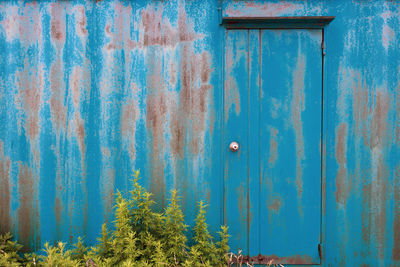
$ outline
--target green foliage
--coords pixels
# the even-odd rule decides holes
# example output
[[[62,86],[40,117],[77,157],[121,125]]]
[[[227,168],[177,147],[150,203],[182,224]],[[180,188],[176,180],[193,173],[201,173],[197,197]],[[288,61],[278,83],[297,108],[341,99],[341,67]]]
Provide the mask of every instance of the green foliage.
[[[217,262],[220,263],[226,263],[229,261],[229,257],[227,253],[229,250],[228,239],[229,241],[228,227],[224,225],[222,226],[221,227],[221,231],[219,232],[218,233],[220,237],[220,241],[217,242],[216,245],[217,248],[216,253]]]
[[[44,266],[78,266],[80,261],[72,259],[72,250],[66,250],[65,247],[65,243],[59,242],[56,246],[52,246],[45,242],[45,246],[44,250],[45,254],[46,255],[40,256],[41,261],[41,265]]]
[[[0,235],[0,266],[19,266],[19,265],[22,261],[22,259],[18,253],[22,248],[22,245],[18,244],[16,241],[12,241],[13,237],[10,233],[7,233],[3,235]]]
[[[195,234],[194,238],[195,244],[194,246],[197,250],[199,254],[201,261],[205,261],[209,257],[212,263],[216,261],[215,257],[215,253],[216,249],[211,236],[208,230],[208,226],[206,222],[206,213],[205,209],[206,207],[204,203],[200,200],[198,214],[196,218],[196,223],[194,229]]]
[[[81,237],[70,249],[66,249],[66,244],[61,242],[54,246],[44,244],[43,255],[39,256],[33,253],[21,256],[20,251],[22,246],[15,242],[10,234],[0,236],[0,266],[126,266],[226,266],[228,262],[228,230],[226,226],[222,226],[219,235],[219,241],[214,243],[206,222],[206,205],[201,201],[193,230],[194,238],[190,247],[187,236],[188,227],[184,222],[184,216],[180,204],[180,199],[176,190],[172,190],[168,205],[164,212],[155,212],[152,208],[154,204],[151,194],[139,184],[139,172],[135,172],[132,182],[133,187],[129,194],[129,198],[125,197],[121,192],[117,192],[114,209],[115,217],[111,230],[106,224],[102,225],[101,235],[98,239],[98,244],[93,247],[86,247]]]
[[[176,190],[172,190],[171,195],[170,202],[165,212],[165,222],[163,234],[163,239],[165,240],[166,252],[166,256],[169,262],[170,262],[175,266],[177,266],[183,262],[186,256],[187,242],[187,238],[185,234],[187,230],[187,226],[184,222],[184,217],[183,213],[179,204],[179,198]]]

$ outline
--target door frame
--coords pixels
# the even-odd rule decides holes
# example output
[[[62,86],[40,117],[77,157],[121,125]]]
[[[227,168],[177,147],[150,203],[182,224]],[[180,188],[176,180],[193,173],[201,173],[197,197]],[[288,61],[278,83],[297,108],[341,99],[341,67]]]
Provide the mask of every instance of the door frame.
[[[225,77],[225,64],[226,38],[227,30],[242,29],[317,29],[321,29],[322,38],[321,47],[322,70],[321,89],[322,96],[321,103],[321,141],[320,145],[321,167],[321,211],[320,226],[321,224],[320,242],[318,248],[320,259],[319,265],[323,265],[325,261],[325,254],[326,248],[325,237],[326,197],[326,154],[327,108],[326,79],[325,60],[326,54],[325,35],[326,27],[334,20],[335,16],[290,16],[276,17],[221,17],[222,39],[222,50],[221,54],[222,60],[221,86],[223,93],[221,96],[221,106],[224,107]],[[226,161],[225,152],[226,148],[224,143],[225,129],[224,120],[225,112],[223,107],[220,118],[221,123],[222,135],[221,149],[223,164],[224,166]],[[224,224],[227,213],[225,199],[226,194],[225,189],[225,171],[222,170],[223,197],[222,201],[223,205],[222,221]],[[243,263],[251,259],[248,257],[244,257]]]

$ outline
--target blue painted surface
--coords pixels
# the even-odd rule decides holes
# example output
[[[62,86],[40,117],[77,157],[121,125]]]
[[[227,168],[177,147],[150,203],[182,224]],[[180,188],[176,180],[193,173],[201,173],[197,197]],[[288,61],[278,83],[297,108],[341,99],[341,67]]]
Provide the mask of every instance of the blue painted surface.
[[[193,224],[196,200],[208,201],[208,221],[214,232],[224,220],[230,225],[233,245],[240,244],[252,255],[273,249],[282,256],[296,247],[288,248],[286,243],[274,246],[267,242],[269,237],[280,243],[279,231],[289,235],[293,228],[281,221],[301,221],[299,208],[305,215],[318,205],[322,205],[321,223],[322,264],[328,266],[400,266],[400,93],[400,4],[396,1],[182,1],[142,1],[59,2],[1,1],[0,6],[0,231],[12,231],[22,243],[36,250],[46,241],[73,240],[84,234],[88,242],[93,244],[103,221],[112,221],[112,196],[116,189],[127,190],[132,169],[141,169],[144,183],[164,206],[169,190],[175,187],[182,193],[187,222]],[[298,157],[295,147],[299,145],[293,125],[296,116],[290,108],[292,96],[283,101],[286,83],[277,78],[281,60],[289,55],[294,62],[285,68],[287,73],[301,71],[296,43],[289,36],[287,42],[293,47],[285,53],[276,55],[277,66],[270,74],[254,59],[267,57],[265,49],[257,50],[257,41],[270,43],[274,47],[285,47],[271,31],[248,30],[227,32],[219,23],[221,17],[242,17],[246,16],[337,16],[324,30],[326,53],[324,65],[324,94],[304,92],[305,105],[323,100],[323,132],[314,130],[319,112],[300,116],[304,141],[304,156]],[[256,89],[245,95],[240,91],[227,93],[229,76],[235,77],[239,86],[255,88],[268,85],[254,83],[259,72],[273,77],[274,88],[268,91],[287,104],[288,113],[279,112],[288,122],[276,120],[260,134],[260,140],[248,138],[242,145],[254,159],[244,163],[245,153],[226,154],[228,138],[242,138],[271,119],[262,113],[248,114],[246,110],[253,110]],[[300,201],[292,184],[279,180],[279,165],[283,164],[286,153],[295,158],[284,171],[296,176],[294,164],[300,164],[304,190]],[[309,180],[323,153],[321,202],[306,197],[315,185]],[[270,217],[260,210],[269,208],[256,199],[271,201],[281,199],[281,210]],[[231,70],[224,64],[229,46],[237,50]],[[260,153],[269,150],[277,143],[276,165],[268,163],[275,158]],[[297,235],[315,242],[311,226]],[[305,80],[311,67],[319,67],[306,57]],[[258,172],[267,183],[257,192]],[[274,106],[266,93],[262,107]],[[301,256],[309,253],[305,244],[296,253]],[[308,48],[300,51],[309,54],[312,42],[301,40]],[[242,126],[236,131],[225,131],[234,128],[236,118]],[[240,110],[236,108],[235,95],[240,96]],[[304,216],[311,224],[318,215]],[[246,35],[250,42],[240,43],[241,35]],[[322,139],[324,145],[319,152],[315,147]],[[243,196],[240,206],[234,194]],[[290,210],[284,210],[287,202],[292,204]],[[266,162],[256,166],[256,159]],[[279,150],[281,143],[287,149]],[[244,170],[245,163],[252,168]]]
[[[275,263],[290,264],[294,263],[311,264],[320,262],[318,247],[321,242],[321,171],[322,73],[322,30],[296,29],[250,29],[234,29],[226,31],[225,56],[225,97],[224,126],[225,175],[226,222],[234,234],[231,239],[231,248],[235,251],[242,249],[244,254],[253,257],[260,255],[271,255]],[[240,143],[240,148],[236,153],[227,149],[232,141]]]

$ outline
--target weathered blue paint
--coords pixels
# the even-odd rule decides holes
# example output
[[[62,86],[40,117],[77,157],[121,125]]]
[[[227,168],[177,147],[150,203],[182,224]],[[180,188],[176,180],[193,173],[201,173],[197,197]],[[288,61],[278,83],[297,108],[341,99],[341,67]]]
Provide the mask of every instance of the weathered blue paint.
[[[307,199],[307,190],[311,190],[306,173],[313,172],[322,156],[321,223],[322,264],[328,266],[400,266],[400,76],[400,4],[396,1],[212,1],[142,1],[59,2],[42,1],[38,2],[1,1],[0,10],[0,231],[12,231],[22,243],[36,250],[46,241],[72,240],[83,234],[89,243],[94,242],[102,222],[112,220],[112,196],[116,189],[127,190],[132,169],[140,169],[144,178],[142,182],[154,193],[161,205],[165,205],[169,189],[177,187],[183,196],[185,213],[189,225],[193,222],[196,201],[204,199],[208,202],[209,222],[213,231],[225,220],[230,226],[233,244],[244,244],[243,249],[253,255],[274,249],[283,255],[290,250],[282,244],[273,246],[270,242],[284,242],[293,229],[282,220],[298,221],[301,211],[305,215],[315,202]],[[253,88],[267,86],[264,82],[256,84],[257,75],[271,75],[276,86],[269,93],[284,98],[284,91],[272,91],[282,82],[274,72],[268,73],[256,59],[265,57],[266,49],[258,49],[259,41],[276,48],[285,47],[272,31],[244,30],[227,30],[220,22],[222,17],[249,17],[254,16],[336,16],[335,20],[324,30],[326,53],[324,61],[324,95],[304,92],[305,104],[323,99],[322,137],[308,126],[321,113],[296,115],[290,107],[292,98],[277,100],[287,103],[287,126],[281,119],[269,128],[261,128],[260,140],[250,138],[242,144],[248,154],[263,162],[258,167],[253,160],[243,163],[245,156],[241,151],[231,159],[225,142],[231,137],[242,137],[258,129],[257,122],[263,123],[270,119],[267,112],[248,114],[256,105],[253,95],[227,89],[231,87],[230,79],[237,79],[238,86]],[[302,198],[297,197],[301,189],[271,176],[284,161],[285,155],[300,143],[295,138],[301,131],[292,128],[303,124],[304,155],[287,155],[295,158],[284,171],[294,173],[294,164],[300,165],[303,183]],[[277,56],[276,73],[286,55],[294,58],[286,73],[300,72],[297,46]],[[281,200],[280,210],[268,217],[268,201]],[[236,50],[230,70],[225,64],[227,52]],[[306,245],[296,243],[299,256],[308,254]],[[267,184],[257,192],[259,171]],[[294,238],[309,233],[303,238],[315,240],[309,228]],[[322,142],[324,147],[319,151],[306,149]],[[309,71],[315,64],[306,62],[304,72]],[[234,130],[235,118],[240,118],[238,132]],[[265,94],[262,99],[266,108],[270,98]],[[249,42],[241,43],[241,35],[246,35]],[[276,158],[270,151],[277,144]],[[242,196],[241,204],[233,194]],[[280,144],[288,148],[280,151]],[[308,162],[316,162],[310,169]],[[249,174],[243,167],[249,165]],[[242,173],[245,180],[237,179]]]
[[[296,29],[232,29],[226,31],[225,82],[225,125],[224,129],[225,175],[226,222],[234,234],[231,239],[231,246],[234,251],[241,249],[253,259],[259,255],[270,255],[274,262],[285,264],[291,263],[316,264],[320,262],[318,247],[321,242],[321,160],[322,84],[322,29]],[[231,141],[237,141],[241,148],[236,152],[232,152],[228,148]]]

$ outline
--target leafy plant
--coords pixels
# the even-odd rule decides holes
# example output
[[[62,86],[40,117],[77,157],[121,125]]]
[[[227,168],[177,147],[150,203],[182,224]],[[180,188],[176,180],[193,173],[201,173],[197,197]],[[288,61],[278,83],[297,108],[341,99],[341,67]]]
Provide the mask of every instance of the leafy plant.
[[[184,222],[184,216],[180,204],[180,199],[176,190],[172,190],[168,205],[163,212],[155,212],[152,208],[154,204],[151,193],[139,184],[139,171],[134,173],[132,189],[126,198],[121,192],[117,192],[114,209],[115,220],[110,228],[106,223],[102,225],[101,235],[96,246],[90,247],[85,246],[83,239],[79,238],[77,242],[71,249],[67,249],[66,244],[61,242],[53,246],[45,243],[42,256],[38,256],[34,253],[21,256],[20,251],[22,247],[16,241],[12,241],[12,236],[8,234],[0,236],[0,266],[117,266],[226,266],[229,261],[228,230],[227,226],[222,226],[219,235],[219,241],[214,243],[213,238],[209,231],[206,221],[206,205],[200,200],[198,207],[198,212],[195,222],[193,244],[189,245],[187,235],[188,227]]]

